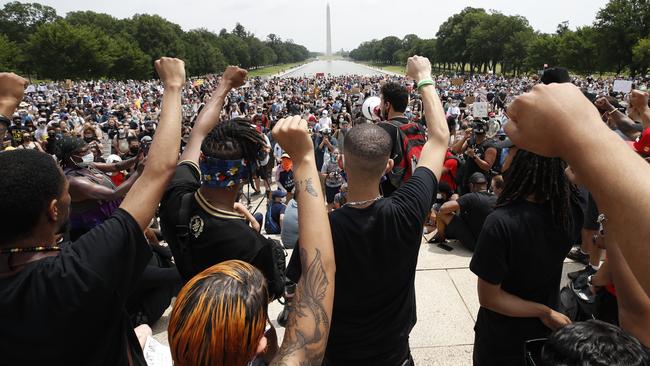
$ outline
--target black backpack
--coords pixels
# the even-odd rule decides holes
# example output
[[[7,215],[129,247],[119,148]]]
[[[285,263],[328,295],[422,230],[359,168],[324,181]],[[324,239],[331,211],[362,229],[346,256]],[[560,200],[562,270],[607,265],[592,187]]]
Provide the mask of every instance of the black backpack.
[[[272,263],[268,263],[264,266],[269,270],[265,271],[259,268],[264,274],[267,281],[269,294],[274,299],[278,299],[283,296],[286,279],[286,258],[287,254],[282,245],[279,241],[269,238],[265,238],[265,247],[262,249],[269,251]],[[179,212],[179,223],[176,227],[177,240],[179,245],[180,253],[180,257],[175,260],[185,269],[196,273],[192,258],[192,248],[189,244],[190,236],[190,209],[191,203],[194,193],[190,192],[181,197],[181,204]]]
[[[572,322],[589,320],[594,319],[595,305],[584,300],[578,297],[577,292],[572,283],[571,283],[560,290],[559,303],[558,311],[568,317]]]

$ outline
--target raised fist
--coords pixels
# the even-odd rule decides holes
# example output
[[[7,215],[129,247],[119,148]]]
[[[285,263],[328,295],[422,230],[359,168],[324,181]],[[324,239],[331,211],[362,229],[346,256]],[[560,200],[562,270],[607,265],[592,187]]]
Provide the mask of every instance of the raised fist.
[[[25,79],[13,73],[0,73],[0,104],[4,112],[8,114],[13,113],[23,97],[25,86],[28,83]]]
[[[406,68],[407,76],[413,79],[417,82],[426,79],[431,78],[431,64],[428,58],[415,55],[415,56],[408,58]]]
[[[313,156],[313,143],[309,135],[307,121],[298,116],[292,116],[279,121],[273,129],[272,133],[274,138],[280,145],[291,157],[294,164],[299,162],[303,159],[307,157]]]
[[[522,95],[515,99],[510,105],[507,112],[510,120],[505,126],[505,132],[516,146],[546,157],[562,157],[562,153],[568,151],[574,147],[572,142],[592,133],[593,129],[605,128],[600,119],[600,115],[595,107],[574,84],[564,84],[536,85],[531,92]]]
[[[155,70],[166,87],[176,87],[181,88],[185,85],[186,79],[184,61],[174,58],[163,57],[155,62]]]
[[[234,66],[229,66],[224,72],[222,78],[222,82],[226,82],[228,86],[232,88],[236,88],[241,86],[245,84],[245,80],[247,75],[247,71],[238,67]]]

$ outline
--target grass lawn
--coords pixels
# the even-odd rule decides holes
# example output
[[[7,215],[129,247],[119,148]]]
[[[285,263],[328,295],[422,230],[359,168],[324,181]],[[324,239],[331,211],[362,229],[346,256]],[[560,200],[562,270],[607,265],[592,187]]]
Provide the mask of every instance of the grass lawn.
[[[277,74],[283,71],[285,71],[295,67],[312,61],[313,60],[307,60],[302,62],[294,63],[281,64],[272,66],[264,67],[257,69],[253,70],[249,70],[248,77],[268,76]]]
[[[361,61],[357,63],[359,63],[367,65],[376,68],[389,72],[391,72],[405,75],[405,66],[397,65],[389,65],[366,62]],[[357,61],[352,61],[355,62]]]

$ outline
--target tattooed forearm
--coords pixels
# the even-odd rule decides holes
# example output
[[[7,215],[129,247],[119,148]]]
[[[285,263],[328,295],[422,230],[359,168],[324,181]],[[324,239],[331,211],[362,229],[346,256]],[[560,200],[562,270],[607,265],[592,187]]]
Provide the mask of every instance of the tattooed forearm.
[[[308,193],[312,196],[314,197],[318,197],[318,193],[313,184],[312,178],[307,178],[307,179],[296,182],[296,190],[299,191],[304,189],[304,191]]]
[[[284,338],[281,348],[272,365],[277,366],[282,366],[290,364],[295,364],[308,366],[313,365],[320,365],[324,355],[328,337],[330,320],[324,305],[327,292],[327,288],[330,284],[322,260],[320,251],[316,249],[315,255],[310,263],[306,251],[301,248],[301,258],[303,258],[303,268],[307,268],[299,281],[293,308],[289,316]]]

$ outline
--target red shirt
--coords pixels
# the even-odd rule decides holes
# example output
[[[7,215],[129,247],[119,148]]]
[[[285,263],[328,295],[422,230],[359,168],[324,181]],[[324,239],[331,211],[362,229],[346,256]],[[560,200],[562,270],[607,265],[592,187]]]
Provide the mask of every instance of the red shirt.
[[[450,186],[453,191],[455,191],[457,187],[456,183],[454,181],[456,176],[458,172],[458,161],[452,158],[453,154],[447,152],[443,166],[448,172],[443,173],[440,179],[440,182],[444,182]]]

